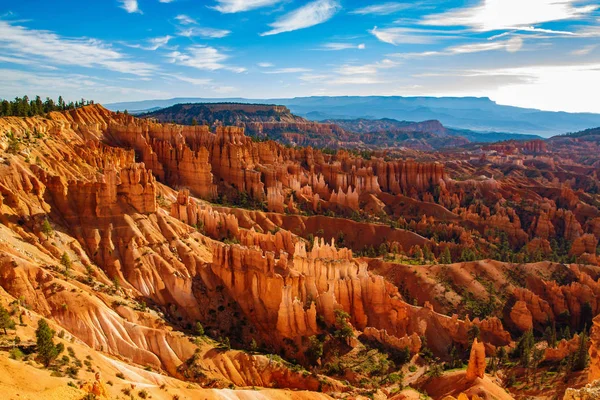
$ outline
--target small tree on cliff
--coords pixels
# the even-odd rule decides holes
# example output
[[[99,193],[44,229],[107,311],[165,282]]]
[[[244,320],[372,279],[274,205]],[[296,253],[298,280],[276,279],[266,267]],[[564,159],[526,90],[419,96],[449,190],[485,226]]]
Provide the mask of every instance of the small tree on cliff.
[[[61,342],[56,346],[53,340],[55,333],[49,326],[45,320],[41,319],[38,323],[38,327],[36,331],[38,360],[47,368],[60,354],[64,350],[64,346]]]
[[[321,357],[323,356],[323,343],[318,337],[313,335],[309,337],[309,346],[307,350],[307,356],[312,365],[316,365]]]
[[[1,305],[0,306],[0,329],[3,329],[5,336],[7,333],[7,329],[13,329],[15,328],[15,324],[13,320],[12,320],[8,311]]]
[[[71,260],[69,256],[66,252],[64,252],[61,257],[61,264],[63,265],[65,269],[64,274],[65,272],[65,276],[69,277],[70,273],[70,270],[72,266],[72,264]]]
[[[576,354],[575,355],[572,367],[572,371],[580,371],[586,368],[588,363],[588,340],[586,332],[587,328],[588,327],[584,327],[584,329],[579,337],[579,346]]]
[[[53,234],[53,229],[48,219],[46,217],[43,222],[42,224],[41,231],[45,234],[47,239]]]
[[[350,319],[350,315],[344,311],[340,309],[336,309],[334,313],[335,313],[335,321],[336,329],[334,333],[334,336],[341,339],[345,339],[351,337],[353,337],[354,333],[352,328],[348,321]]]
[[[446,247],[440,256],[440,263],[443,264],[450,264],[452,263],[452,259],[450,251],[451,250],[447,247]]]
[[[202,336],[206,333],[205,332],[203,325],[202,326],[201,322],[197,321],[194,328],[194,332],[196,335],[197,336]]]

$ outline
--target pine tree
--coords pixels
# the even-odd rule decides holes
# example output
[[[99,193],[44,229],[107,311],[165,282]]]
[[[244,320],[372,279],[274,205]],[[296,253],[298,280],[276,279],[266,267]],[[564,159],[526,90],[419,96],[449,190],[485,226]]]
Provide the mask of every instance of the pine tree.
[[[46,218],[42,224],[41,230],[46,236],[48,240],[53,233],[53,229],[47,218]]]
[[[205,332],[203,325],[202,326],[201,322],[197,321],[194,329],[196,336],[202,336],[206,333]]]
[[[447,247],[446,247],[440,256],[440,263],[443,264],[450,264],[452,263],[452,259],[450,251],[451,250]]]
[[[587,367],[588,359],[588,340],[586,332],[586,326],[580,335],[579,340],[579,345],[572,367],[572,371],[581,371]]]
[[[72,264],[71,260],[69,256],[66,252],[64,252],[61,257],[61,264],[65,267],[65,271],[64,272],[67,277],[70,275],[70,271],[72,266]]]
[[[8,311],[0,304],[0,329],[3,329],[5,336],[7,333],[7,329],[13,329],[15,328],[15,324],[13,320],[12,320]]]
[[[47,367],[53,362],[64,349],[62,344],[55,345],[53,338],[54,338],[55,333],[49,326],[45,320],[41,319],[38,323],[38,327],[36,331],[38,360],[46,367]]]

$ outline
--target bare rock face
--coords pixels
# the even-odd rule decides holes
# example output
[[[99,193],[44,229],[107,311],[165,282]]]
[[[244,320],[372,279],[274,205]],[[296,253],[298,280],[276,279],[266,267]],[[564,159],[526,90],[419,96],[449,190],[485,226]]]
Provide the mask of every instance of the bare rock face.
[[[580,257],[584,256],[589,264],[597,264],[596,255],[596,250],[598,243],[598,239],[592,234],[584,234],[574,240],[570,250],[570,254]]]
[[[377,341],[383,345],[399,351],[408,348],[411,354],[415,354],[420,351],[422,343],[420,337],[414,333],[412,335],[401,338],[389,335],[385,330],[380,330],[370,327],[364,328],[363,335],[368,339]]]
[[[600,379],[593,382],[580,389],[576,389],[568,388],[564,395],[563,400],[595,400],[600,398]]]
[[[466,373],[466,380],[471,382],[479,378],[483,378],[485,374],[486,363],[485,358],[485,347],[483,343],[478,342],[478,340],[474,339],[471,350],[470,355],[469,361]]]
[[[569,340],[562,339],[557,345],[556,348],[546,347],[544,355],[544,361],[559,361],[564,359],[568,357],[572,354],[576,352],[579,347],[580,340],[579,335],[576,334]]]
[[[593,321],[593,324],[590,335],[590,349],[589,347],[590,364],[588,376],[588,381],[593,382],[600,379],[600,316],[596,316]]]
[[[533,318],[531,313],[527,307],[527,303],[523,301],[517,301],[510,312],[510,316],[511,320],[519,330],[523,331],[527,331],[533,328]]]

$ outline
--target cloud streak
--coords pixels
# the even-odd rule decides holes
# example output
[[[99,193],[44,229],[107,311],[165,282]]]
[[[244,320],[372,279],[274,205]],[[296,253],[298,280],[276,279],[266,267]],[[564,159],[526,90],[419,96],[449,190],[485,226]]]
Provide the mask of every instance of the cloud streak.
[[[337,51],[353,49],[363,50],[366,48],[365,44],[358,44],[358,45],[350,43],[342,43],[333,42],[329,43],[326,43],[321,46],[318,50],[330,51]]]
[[[340,3],[336,0],[316,0],[288,13],[281,17],[276,21],[270,24],[271,30],[261,34],[261,36],[275,35],[280,33],[289,32],[314,26],[325,22],[332,18],[341,8]]]
[[[349,14],[366,15],[388,15],[403,10],[410,8],[412,6],[410,3],[388,2],[386,3],[376,4],[353,10]]]
[[[190,67],[202,70],[214,71],[219,70],[226,70],[238,73],[244,72],[246,68],[232,66],[225,64],[225,61],[229,59],[229,56],[221,52],[217,49],[213,47],[200,45],[189,46],[184,52],[175,51],[170,53],[168,57],[171,63]]]
[[[124,54],[96,39],[78,38],[66,38],[49,31],[35,30],[0,20],[0,52],[7,50],[13,56],[17,56],[21,58],[33,58],[32,62],[41,61],[55,65],[68,65],[92,68],[93,67],[102,68],[113,71],[141,76],[148,76],[156,70],[155,66],[146,63],[132,61]]]
[[[260,8],[271,6],[281,2],[283,0],[216,0],[217,5],[212,8],[222,13],[233,13],[244,12]]]
[[[598,5],[590,5],[576,6],[577,0],[482,0],[478,5],[449,11],[443,13],[426,16],[423,20],[422,24],[436,26],[461,26],[470,28],[475,31],[485,32],[489,31],[525,28],[536,24],[580,18],[600,8]]]
[[[395,45],[404,44],[430,44],[438,42],[440,40],[455,39],[457,32],[453,31],[447,31],[426,29],[412,28],[398,27],[384,28],[380,29],[376,26],[371,30],[369,32],[382,42]]]
[[[122,8],[129,13],[142,13],[140,9],[139,10],[138,1],[136,0],[120,0],[121,5],[121,9]]]

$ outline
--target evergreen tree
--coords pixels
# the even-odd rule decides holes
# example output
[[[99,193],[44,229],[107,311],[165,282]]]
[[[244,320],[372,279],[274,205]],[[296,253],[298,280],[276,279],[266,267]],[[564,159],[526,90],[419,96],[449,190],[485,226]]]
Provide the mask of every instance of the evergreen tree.
[[[522,366],[528,369],[531,365],[531,361],[532,353],[535,343],[535,341],[532,330],[530,330],[525,332],[519,340],[516,347],[514,351],[514,355],[519,358],[520,362]]]
[[[201,322],[197,321],[195,326],[194,329],[196,336],[202,336],[206,333],[205,332],[203,325],[202,326]]]
[[[0,329],[3,329],[5,336],[7,333],[7,329],[13,329],[15,328],[15,324],[13,320],[12,320],[8,311],[0,304]]]
[[[38,358],[43,365],[47,367],[57,358],[64,349],[62,344],[55,345],[53,338],[54,338],[55,333],[49,326],[45,320],[41,319],[38,323],[38,328],[36,329],[37,347]]]
[[[68,278],[70,275],[72,264],[71,260],[69,256],[66,252],[64,252],[61,257],[61,263],[64,267],[65,268],[64,273],[64,275]]]
[[[579,346],[573,362],[572,369],[574,371],[579,371],[583,370],[587,367],[588,359],[588,340],[586,332],[587,329],[584,329],[580,335],[579,340]]]
[[[445,264],[450,264],[452,263],[452,259],[450,251],[451,250],[447,247],[446,247],[440,256],[440,263]]]
[[[533,377],[533,385],[535,386],[536,383],[537,369],[539,365],[543,360],[545,352],[543,349],[534,348],[533,351],[531,361],[532,366],[534,370]]]
[[[53,234],[53,229],[47,218],[46,218],[42,224],[41,230],[46,236],[48,240],[51,234]]]

